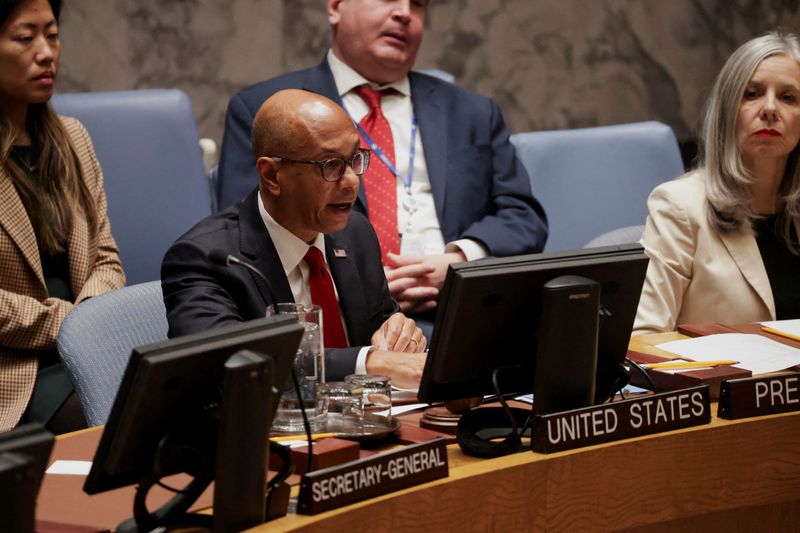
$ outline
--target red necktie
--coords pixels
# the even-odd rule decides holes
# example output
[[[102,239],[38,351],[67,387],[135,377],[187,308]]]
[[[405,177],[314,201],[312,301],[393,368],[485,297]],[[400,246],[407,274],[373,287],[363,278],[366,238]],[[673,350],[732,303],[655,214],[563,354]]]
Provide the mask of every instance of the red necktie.
[[[374,164],[370,164],[366,172],[361,178],[368,204],[369,219],[376,232],[384,261],[388,252],[399,253],[400,247],[397,218],[397,200],[396,177],[376,156]],[[359,124],[380,148],[391,162],[395,164],[394,144],[390,125],[381,109],[381,97],[393,93],[392,89],[378,91],[367,86],[362,86],[354,89],[368,105],[369,111]]]
[[[324,347],[329,348],[339,348],[348,347],[342,323],[341,316],[336,298],[332,279],[326,267],[324,259],[320,250],[312,245],[309,249],[304,258],[310,269],[309,281],[312,303],[320,306],[322,312]]]

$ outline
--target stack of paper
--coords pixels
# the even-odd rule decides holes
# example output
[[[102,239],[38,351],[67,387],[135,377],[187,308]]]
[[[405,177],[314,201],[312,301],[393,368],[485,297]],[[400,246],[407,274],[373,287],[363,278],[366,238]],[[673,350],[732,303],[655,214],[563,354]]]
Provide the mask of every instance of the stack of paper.
[[[658,344],[659,348],[684,358],[699,362],[726,359],[738,361],[736,367],[750,370],[754,375],[778,371],[800,364],[800,350],[774,341],[763,336],[747,334],[730,333],[712,335]]]
[[[786,320],[762,322],[762,330],[795,340],[800,341],[800,319],[794,320]]]

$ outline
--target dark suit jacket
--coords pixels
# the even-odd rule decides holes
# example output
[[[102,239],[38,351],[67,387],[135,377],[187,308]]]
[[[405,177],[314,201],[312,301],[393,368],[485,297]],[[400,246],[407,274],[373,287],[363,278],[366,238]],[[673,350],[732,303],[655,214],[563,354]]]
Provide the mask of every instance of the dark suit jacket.
[[[424,74],[411,72],[409,76],[414,110],[417,117],[436,209],[445,243],[466,237],[482,242],[493,256],[506,256],[537,252],[543,249],[547,234],[546,217],[541,206],[531,193],[529,176],[517,158],[499,109],[493,100]],[[342,104],[328,64],[326,59],[316,67],[287,74],[244,89],[232,98],[229,104],[218,172],[221,206],[231,205],[258,183],[251,143],[251,131],[253,118],[264,101],[275,92],[289,88],[299,88],[315,92]],[[367,214],[367,204],[362,188],[355,209]]]
[[[258,211],[256,189],[240,203],[203,220],[176,241],[167,252],[161,268],[162,287],[171,337],[188,334],[231,323],[264,317],[267,306],[274,302],[293,302],[293,296],[278,255]],[[325,350],[326,379],[339,380],[354,371],[359,347],[370,344],[371,336],[389,316],[398,310],[397,304],[390,296],[381,264],[378,242],[371,225],[362,215],[353,212],[345,230],[325,236],[326,256],[339,296],[344,319],[352,348]],[[213,265],[208,258],[209,250],[218,249],[242,258],[263,272],[269,281],[271,288],[255,274],[242,267]],[[346,257],[334,254],[334,250],[345,250]]]

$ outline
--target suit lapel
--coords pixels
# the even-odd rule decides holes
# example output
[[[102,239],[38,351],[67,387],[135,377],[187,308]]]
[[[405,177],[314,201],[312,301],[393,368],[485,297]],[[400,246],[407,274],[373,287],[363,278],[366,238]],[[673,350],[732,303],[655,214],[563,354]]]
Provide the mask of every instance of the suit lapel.
[[[271,288],[257,275],[250,272],[264,300],[267,305],[277,302],[294,302],[293,296],[276,249],[270,238],[259,212],[257,200],[258,190],[256,189],[247,196],[239,213],[240,237],[240,248],[242,255],[264,274],[269,281]]]
[[[774,317],[775,311],[774,300],[767,273],[760,254],[756,240],[750,230],[743,229],[736,231],[728,232],[721,234],[721,239],[743,276],[756,292]]]
[[[440,220],[444,220],[444,210],[446,189],[448,156],[447,149],[447,126],[448,122],[447,103],[435,84],[426,78],[411,71],[409,75],[413,107],[419,126],[420,134],[424,152],[428,175],[432,190],[435,206]]]
[[[36,237],[30,220],[10,176],[3,166],[0,166],[0,202],[2,202],[2,209],[0,209],[0,224],[20,249],[22,253],[36,277],[43,286],[45,286]]]
[[[344,319],[348,332],[349,341],[351,345],[360,344],[362,339],[368,339],[370,333],[362,331],[367,321],[367,304],[363,291],[358,270],[354,263],[346,246],[333,235],[325,235],[325,241],[326,257],[338,294],[340,306],[344,315]]]
[[[341,98],[338,92],[334,78],[327,61],[327,57],[315,68],[311,69],[303,84],[303,89],[322,95],[336,102],[341,106],[342,102]]]

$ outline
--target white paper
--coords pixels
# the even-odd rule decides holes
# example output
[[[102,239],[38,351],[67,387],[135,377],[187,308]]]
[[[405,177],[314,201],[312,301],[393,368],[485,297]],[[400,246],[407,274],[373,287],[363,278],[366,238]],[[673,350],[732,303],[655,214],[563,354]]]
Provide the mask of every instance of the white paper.
[[[46,474],[76,475],[87,476],[90,470],[92,463],[91,461],[72,460],[57,460],[46,470]]]
[[[420,409],[429,407],[431,404],[423,403],[417,403],[415,404],[411,404],[399,406],[392,406],[391,411],[387,410],[376,412],[376,414],[386,416],[390,415],[395,416],[412,411]]]
[[[534,402],[534,396],[531,392],[530,394],[526,394],[515,397],[514,399],[521,402],[526,403],[533,404]]]
[[[800,319],[795,319],[793,320],[783,320],[762,322],[761,325],[795,336],[800,337]]]
[[[302,440],[298,439],[296,440],[290,440],[278,442],[278,444],[291,448],[295,448],[299,447],[308,446],[308,442],[306,438]]]
[[[760,335],[730,333],[711,335],[689,339],[669,342],[660,344],[658,348],[694,361],[733,360],[738,361],[736,367],[749,370],[754,374],[760,374],[782,370],[800,364],[800,350],[774,341]]]

